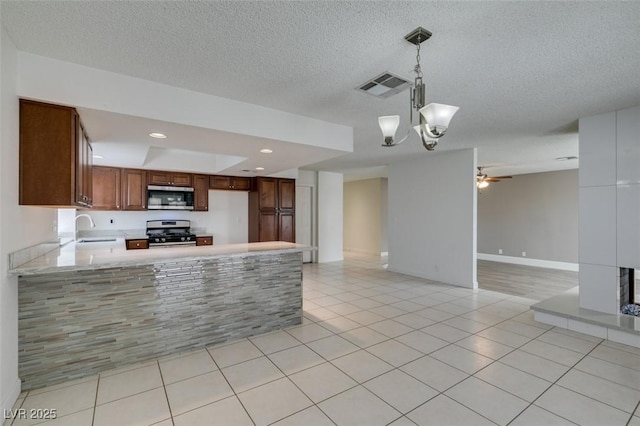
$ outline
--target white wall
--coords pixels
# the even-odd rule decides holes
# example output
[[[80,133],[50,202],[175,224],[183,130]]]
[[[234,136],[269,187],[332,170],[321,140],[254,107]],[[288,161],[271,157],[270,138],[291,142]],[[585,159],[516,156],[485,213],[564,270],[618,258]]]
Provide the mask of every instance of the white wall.
[[[578,254],[578,169],[519,175],[490,184],[488,188],[480,190],[478,194],[478,253],[491,260],[527,264],[526,262],[544,260],[547,267],[559,267],[565,264],[573,270],[577,270]],[[526,252],[526,257],[522,257],[522,252]]]
[[[338,261],[343,260],[343,175],[339,173],[327,172],[320,171],[318,175],[318,263]]]
[[[389,230],[389,270],[460,286],[472,288],[477,288],[476,267],[476,188],[475,184],[476,156],[475,149],[426,153],[418,159],[390,164],[388,178]]]
[[[19,113],[17,93],[17,51],[1,24],[0,15],[0,260],[1,268],[0,281],[0,409],[11,409],[20,392],[20,382],[18,376],[18,312],[17,277],[8,276],[8,253],[56,238],[55,226],[57,219],[57,210],[51,209],[18,206],[18,189]]]
[[[89,213],[97,226],[91,229],[86,219],[77,220],[77,228],[81,230],[106,231],[145,229],[147,220],[172,219],[187,219],[191,221],[192,228],[204,228],[206,232],[213,235],[215,244],[248,243],[248,193],[243,191],[209,190],[209,210],[205,212],[161,211],[94,211],[88,210],[78,211],[78,213]],[[110,223],[112,218],[114,223]]]
[[[296,183],[296,188],[301,187],[307,187],[311,188],[312,205],[311,218],[311,245],[316,246],[318,245],[317,222],[318,208],[317,209],[318,201],[317,197],[318,193],[317,188],[318,172],[309,170],[300,170],[299,168]],[[317,251],[306,252],[303,256],[305,262],[317,262]],[[296,231],[298,227],[297,223],[303,223],[304,221],[296,212]]]
[[[383,246],[383,239],[386,239],[386,223],[383,228],[383,220],[386,222],[386,214],[383,219],[383,202],[386,207],[386,190],[383,194],[383,178],[377,178],[345,182],[344,185],[344,234],[343,238],[344,250],[380,256],[383,251],[387,251]]]

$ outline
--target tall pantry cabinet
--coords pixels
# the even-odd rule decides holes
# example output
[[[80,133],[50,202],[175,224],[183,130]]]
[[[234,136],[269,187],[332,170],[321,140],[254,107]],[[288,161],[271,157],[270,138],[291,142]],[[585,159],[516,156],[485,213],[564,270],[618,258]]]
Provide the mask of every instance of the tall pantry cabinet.
[[[295,180],[264,177],[257,177],[253,183],[252,189],[249,193],[249,242],[283,241],[288,242],[295,242]]]

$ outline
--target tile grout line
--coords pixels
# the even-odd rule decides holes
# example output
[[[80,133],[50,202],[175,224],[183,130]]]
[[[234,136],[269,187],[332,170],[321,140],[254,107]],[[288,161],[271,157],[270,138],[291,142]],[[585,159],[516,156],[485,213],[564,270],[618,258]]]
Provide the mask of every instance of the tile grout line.
[[[91,425],[93,426],[95,423],[95,419],[97,408],[97,404],[98,394],[100,387],[100,382],[101,376],[102,375],[98,374],[98,378],[96,386],[96,394],[94,399],[94,403],[92,416],[92,420]]]
[[[601,342],[585,354],[553,382],[539,395],[532,401],[528,404],[526,408],[516,415],[509,423],[510,424],[521,415],[525,411],[534,405],[539,408],[541,408],[563,419],[574,423],[570,420],[564,417],[557,413],[551,411],[539,406],[535,405],[535,403],[538,400],[555,385],[559,386],[570,391],[578,394],[598,402],[605,404],[604,402],[595,399],[588,396],[564,387],[558,383],[562,378],[572,371],[574,367],[588,356],[592,352],[599,346],[603,343]],[[550,331],[556,329],[553,327],[541,335],[543,335]]]
[[[173,425],[175,425],[174,419],[168,395],[164,378],[160,364],[159,359],[156,359],[156,365],[159,371],[162,383],[163,390],[169,411],[170,417],[170,419]]]
[[[218,369],[218,370],[233,393],[233,395],[242,407],[247,416],[254,425],[255,426],[256,423],[249,413],[247,409],[240,398],[239,398],[238,394],[227,378],[222,369],[216,361],[211,353],[207,347],[205,349],[207,353],[214,363]],[[260,351],[260,349],[248,338],[244,338],[249,342]],[[224,398],[214,402],[212,404],[223,400],[228,398]],[[188,411],[194,411],[196,409]],[[232,365],[237,365],[236,363]],[[202,407],[198,407],[197,409]]]

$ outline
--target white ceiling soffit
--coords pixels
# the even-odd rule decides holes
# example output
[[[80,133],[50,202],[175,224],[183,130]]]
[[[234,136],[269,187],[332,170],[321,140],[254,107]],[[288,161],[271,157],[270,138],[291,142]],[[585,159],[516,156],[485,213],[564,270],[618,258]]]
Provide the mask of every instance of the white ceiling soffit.
[[[420,48],[427,100],[461,107],[437,149],[441,151],[477,147],[479,165],[494,165],[496,174],[524,173],[568,167],[554,158],[578,154],[577,121],[582,117],[640,105],[640,30],[640,1],[507,2],[355,1],[269,1],[139,2],[58,1],[54,2],[1,1],[1,23],[19,50],[226,98],[352,127],[355,141],[354,152],[332,158],[303,158],[310,168],[336,171],[381,165],[428,154],[414,136],[393,149],[383,147],[377,116],[401,114],[400,133],[407,127],[408,101],[406,92],[380,100],[353,88],[385,69],[412,82],[416,48],[403,37],[419,25],[434,33]]]
[[[220,173],[233,166],[246,160],[246,157],[231,156],[199,152],[191,150],[170,148],[151,146],[148,150],[143,163],[143,168],[148,169],[154,169],[180,171],[180,170],[197,171],[205,171],[210,174]]]
[[[92,143],[94,154],[103,158],[94,158],[94,164],[147,169],[162,169],[210,174],[267,175],[283,172],[340,155],[342,151],[225,132],[217,130],[126,115],[86,108],[77,108]],[[156,139],[149,136],[152,131],[166,134],[167,139]],[[264,148],[270,148],[274,153],[264,154],[259,151]],[[263,166],[261,172],[255,169]]]

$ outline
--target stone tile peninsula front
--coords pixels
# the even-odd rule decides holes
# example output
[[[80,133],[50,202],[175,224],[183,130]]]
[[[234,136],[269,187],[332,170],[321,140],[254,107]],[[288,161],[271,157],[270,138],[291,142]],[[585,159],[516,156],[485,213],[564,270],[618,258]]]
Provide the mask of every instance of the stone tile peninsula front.
[[[94,259],[102,259],[97,266],[83,264],[84,255],[78,255],[78,265],[56,265],[52,259],[37,259],[11,271],[19,276],[19,370],[23,391],[88,376],[117,367],[267,332],[302,323],[302,246],[284,243],[228,245],[228,250],[199,247],[150,250],[127,263],[117,249],[113,259],[117,266],[110,267],[105,254],[94,253]],[[49,257],[60,256],[53,252]]]

